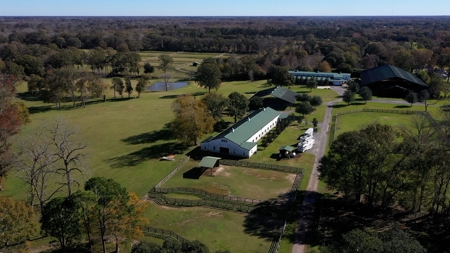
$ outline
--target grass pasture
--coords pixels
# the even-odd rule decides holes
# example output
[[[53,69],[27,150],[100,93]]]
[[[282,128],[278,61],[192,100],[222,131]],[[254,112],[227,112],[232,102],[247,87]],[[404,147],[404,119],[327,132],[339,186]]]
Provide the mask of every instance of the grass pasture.
[[[155,72],[151,75],[158,78],[163,72],[157,68],[160,64],[158,57],[163,54],[167,54],[171,56],[174,61],[172,66],[175,70],[170,71],[173,75],[175,80],[184,79],[188,76],[182,71],[196,71],[198,66],[193,66],[193,62],[201,62],[207,58],[212,58],[223,57],[223,54],[213,53],[201,53],[179,52],[171,52],[148,51],[139,52],[141,59],[140,65],[143,66],[146,62],[150,63],[155,68]],[[143,67],[141,71],[143,72]],[[179,68],[181,71],[178,71]]]
[[[372,112],[358,112],[342,115],[337,116],[336,128],[335,137],[345,132],[359,130],[372,123],[377,123],[385,125],[389,125],[395,128],[399,129],[407,126],[415,115],[413,114],[382,113]]]
[[[298,139],[300,135],[304,133],[307,128],[312,127],[312,125],[306,125],[295,122],[289,126],[267,147],[258,147],[258,153],[252,156],[249,160],[256,162],[265,163],[304,168],[312,168],[314,163],[315,155],[308,153],[304,153],[298,154],[296,158],[278,160],[279,149],[281,146],[290,145],[295,148],[297,147],[298,143]]]
[[[163,188],[180,187],[198,188],[216,194],[229,195],[260,200],[264,200],[277,197],[289,191],[295,178],[295,174],[259,169],[241,167],[225,166],[222,165],[213,169],[212,174],[210,169],[206,170],[201,176],[200,174],[201,170],[198,166],[200,162],[191,160],[187,163],[168,181],[162,186]]]
[[[162,207],[151,202],[145,216],[150,219],[151,226],[171,230],[189,240],[198,240],[206,244],[212,253],[218,250],[228,250],[231,252],[243,252],[254,253],[267,252],[270,246],[272,238],[269,235],[277,232],[274,227],[272,232],[268,227],[263,233],[249,223],[249,215],[215,209],[199,207],[182,208]]]
[[[139,99],[134,98],[138,95],[134,91],[129,100],[126,93],[123,99],[114,99],[112,90],[107,91],[105,103],[102,99],[93,99],[87,103],[86,109],[78,105],[74,109],[71,102],[63,103],[63,110],[57,110],[53,104],[47,104],[31,98],[22,97],[27,107],[31,108],[31,123],[23,128],[22,133],[33,130],[44,122],[56,118],[64,118],[71,125],[77,126],[80,133],[79,140],[88,144],[88,155],[87,166],[89,170],[84,179],[94,176],[101,176],[113,179],[139,196],[144,196],[152,187],[173,170],[192,148],[185,148],[172,138],[166,128],[166,124],[173,119],[171,104],[178,95],[187,94],[196,94],[198,99],[208,91],[191,82],[189,86],[166,92],[144,92]],[[168,208],[151,203],[145,215],[151,220],[151,226],[169,229],[190,240],[198,239],[210,247],[211,251],[227,249],[233,252],[267,252],[274,234],[279,233],[266,233],[266,227],[262,233],[257,226],[251,226],[247,215],[215,209],[197,207],[189,208]],[[198,166],[198,162],[186,163],[186,166],[162,187],[195,187],[218,193],[263,200],[275,197],[290,190],[295,175],[286,173],[247,168],[227,167],[212,177],[208,175],[208,171],[198,179],[183,179],[183,173]],[[297,146],[299,135],[312,125],[293,123],[265,149],[261,149],[249,161],[300,167],[305,169],[300,189],[305,188],[316,156],[306,152],[297,158],[277,161],[278,147],[285,145]],[[234,90],[251,97],[253,93],[269,87],[266,80],[252,82],[246,81],[223,82],[218,92],[226,96]],[[22,200],[26,199],[27,188],[12,172],[5,182],[5,189],[0,195]],[[172,53],[174,60],[174,67],[193,70],[192,62],[215,56],[224,57],[218,54]],[[336,99],[337,94],[331,90],[311,90],[298,86],[291,86],[291,91],[313,95],[320,95],[325,103]],[[149,61],[155,68],[154,78],[159,76],[157,57],[162,52],[142,52],[142,63]],[[315,116],[321,122],[325,113],[325,105],[320,105],[313,114],[306,116],[310,123]],[[176,193],[166,195],[171,198],[198,199],[194,196]],[[169,154],[176,154],[175,161],[160,161],[160,157]],[[174,70],[174,80],[186,79],[187,75]],[[26,82],[17,87],[20,93],[26,92]],[[228,123],[234,121],[229,117],[223,117]],[[110,79],[104,78],[105,83],[111,83]],[[132,84],[136,85],[136,80],[132,78]],[[153,78],[151,85],[158,80]],[[261,225],[267,221],[261,220]]]
[[[33,107],[31,118],[32,122],[23,128],[22,133],[32,130],[47,121],[59,117],[78,127],[80,133],[79,140],[88,144],[88,162],[89,172],[84,179],[94,176],[101,176],[113,179],[139,196],[143,196],[158,182],[173,170],[192,148],[185,149],[167,133],[165,125],[173,119],[171,104],[178,95],[190,93],[195,94],[204,94],[206,90],[192,84],[180,89],[166,92],[144,92],[138,100],[134,92],[131,99],[113,99],[113,91],[107,93],[107,101],[92,99],[84,109],[79,106],[72,108],[72,102],[63,103],[63,110],[57,110],[54,105],[30,99],[23,100],[27,107]],[[225,211],[203,208],[167,208],[151,204],[146,214],[151,220],[151,226],[169,229],[191,240],[198,239],[213,249],[228,249],[232,252],[266,252],[273,237],[259,235],[257,230],[245,225],[246,215]],[[287,192],[291,186],[291,181],[287,178],[288,174],[261,170],[245,169],[246,175],[237,168],[231,168],[241,174],[242,178],[235,180],[231,193],[238,196],[261,199],[277,196],[280,191]],[[277,151],[280,145],[294,144],[300,133],[293,126],[287,129],[269,146],[270,150],[261,162],[283,163],[287,165],[300,166],[293,161],[283,160],[278,162],[270,157],[272,149]],[[27,188],[12,172],[5,182],[5,189],[0,195],[22,200],[26,199]],[[227,96],[231,91],[248,92],[264,89],[266,81],[244,82],[224,82],[218,91]],[[175,161],[159,161],[160,157],[167,154],[176,154]],[[248,189],[243,189],[248,180],[254,180],[256,186]],[[200,219],[204,214],[206,221],[190,223],[189,219]],[[221,215],[206,219],[211,211],[221,213]],[[18,87],[19,92],[26,92],[26,82]],[[275,187],[267,187],[272,177]],[[170,198],[187,198],[183,195],[174,195]],[[264,177],[267,182],[260,183],[258,177]],[[212,181],[220,177],[203,177]],[[279,189],[277,193],[265,189]],[[304,154],[299,161],[303,158],[314,155]],[[265,155],[263,150],[257,155]],[[183,221],[188,224],[179,226]],[[256,171],[259,175],[250,175]],[[226,117],[227,122],[233,120]],[[178,220],[176,224],[171,220]]]

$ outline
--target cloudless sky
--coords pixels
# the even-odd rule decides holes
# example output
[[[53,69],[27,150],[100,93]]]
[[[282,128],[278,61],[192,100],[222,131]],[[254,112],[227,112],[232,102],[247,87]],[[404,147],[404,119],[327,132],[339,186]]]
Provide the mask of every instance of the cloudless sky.
[[[394,16],[417,15],[450,15],[450,0],[320,0],[126,0],[18,0],[0,0],[0,16]]]

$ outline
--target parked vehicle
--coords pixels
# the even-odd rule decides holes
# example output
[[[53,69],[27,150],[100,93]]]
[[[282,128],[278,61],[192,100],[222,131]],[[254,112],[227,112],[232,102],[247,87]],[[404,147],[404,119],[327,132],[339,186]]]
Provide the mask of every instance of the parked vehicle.
[[[306,132],[300,136],[300,143],[301,143],[309,139],[312,139],[313,137],[314,132],[314,128],[308,128]]]
[[[297,150],[300,152],[304,152],[308,150],[312,149],[313,146],[315,142],[315,140],[311,138],[309,139],[308,139],[304,141],[299,143],[298,146]]]

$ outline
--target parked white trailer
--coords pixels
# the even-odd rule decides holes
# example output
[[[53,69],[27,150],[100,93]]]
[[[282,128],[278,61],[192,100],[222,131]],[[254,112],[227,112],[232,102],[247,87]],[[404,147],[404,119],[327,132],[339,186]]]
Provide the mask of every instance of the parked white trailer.
[[[304,142],[305,141],[313,138],[314,130],[313,128],[308,128],[306,132],[300,136],[300,143]]]
[[[308,150],[312,149],[313,146],[315,142],[315,140],[311,138],[306,140],[302,142],[301,141],[298,145],[298,148],[297,148],[299,152],[304,152]]]

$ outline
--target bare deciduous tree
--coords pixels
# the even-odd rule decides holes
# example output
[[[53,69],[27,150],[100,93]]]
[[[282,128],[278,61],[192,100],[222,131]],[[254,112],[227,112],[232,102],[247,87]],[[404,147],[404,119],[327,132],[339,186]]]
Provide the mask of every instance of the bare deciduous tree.
[[[37,199],[41,208],[56,194],[61,191],[65,187],[67,187],[69,197],[73,192],[73,184],[80,185],[75,173],[79,173],[83,177],[85,173],[84,159],[86,154],[82,152],[86,149],[87,145],[77,141],[78,136],[78,132],[66,122],[60,119],[57,119],[50,124],[46,124],[26,134],[18,141],[17,164],[16,168],[18,176],[29,186],[29,202],[33,205]]]
[[[78,131],[66,122],[60,119],[56,119],[52,127],[47,129],[49,134],[48,137],[55,149],[54,151],[54,155],[57,159],[59,163],[57,173],[61,174],[65,179],[65,183],[62,183],[67,186],[69,196],[73,194],[72,186],[75,182],[79,187],[80,183],[72,175],[77,172],[84,176],[84,164],[83,164],[86,153],[83,153],[88,145],[77,141],[78,135]]]
[[[56,171],[55,165],[56,160],[51,151],[51,147],[48,142],[45,141],[44,131],[42,129],[38,129],[25,135],[19,140],[18,155],[18,162],[16,168],[18,171],[18,177],[24,181],[29,186],[29,203],[33,206],[37,198],[41,211],[47,201],[51,199],[53,195],[60,191],[64,185],[61,185],[55,188],[50,186],[49,181],[55,179]]]
[[[166,72],[162,74],[161,77],[164,80],[165,90],[168,91],[168,84],[170,80],[171,79],[173,78],[173,74],[169,72]]]

